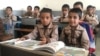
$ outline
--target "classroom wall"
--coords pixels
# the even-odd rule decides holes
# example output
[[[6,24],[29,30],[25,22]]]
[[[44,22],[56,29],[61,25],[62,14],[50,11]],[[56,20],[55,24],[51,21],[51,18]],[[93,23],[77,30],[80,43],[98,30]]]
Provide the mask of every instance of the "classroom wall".
[[[37,5],[41,7],[41,8],[46,7],[48,7],[56,11],[59,11],[61,8],[63,4],[69,4],[71,7],[72,8],[74,3],[77,1],[82,1],[84,5],[84,10],[87,6],[88,5],[93,5],[97,7],[97,10],[100,10],[100,6],[99,5],[100,1],[98,0],[0,0],[0,10],[3,9],[5,9],[5,7],[10,6],[12,6],[14,10],[26,10],[26,8],[29,4],[30,5],[33,7]]]
[[[59,10],[60,12],[61,10],[62,5],[67,3],[68,4],[69,4],[72,9],[74,3],[77,1],[82,1],[84,5],[84,11],[86,9],[87,5],[92,5],[96,6],[97,10],[97,14],[99,15],[99,22],[100,20],[100,9],[99,2],[100,4],[99,0],[0,0],[0,17],[3,17],[4,15],[4,10],[7,6],[11,6],[12,7],[14,11],[13,10],[13,14],[19,16],[23,14],[23,10],[24,12],[29,4],[30,5],[33,7],[37,5],[41,7],[39,8],[47,7],[53,9],[54,12],[53,13],[55,16],[59,14]]]
[[[0,10],[4,9],[8,6],[10,6],[15,10],[26,10],[27,6],[30,5],[33,7],[37,5],[41,6],[40,5],[40,0],[0,0]]]
[[[72,8],[74,3],[77,1],[82,1],[84,5],[84,9],[86,9],[87,5],[92,5],[96,6],[97,10],[100,10],[100,5],[99,7],[100,1],[98,0],[40,0],[40,3],[41,7],[47,7],[51,8],[55,11],[57,11],[61,10],[62,5],[65,4],[69,4],[71,7]]]

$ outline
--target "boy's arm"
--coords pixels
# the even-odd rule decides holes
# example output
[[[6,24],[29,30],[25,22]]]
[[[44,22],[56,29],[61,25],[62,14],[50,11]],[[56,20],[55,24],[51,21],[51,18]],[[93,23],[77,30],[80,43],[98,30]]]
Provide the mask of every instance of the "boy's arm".
[[[64,29],[63,29],[60,36],[60,41],[64,41],[65,34],[64,33]]]
[[[47,37],[47,44],[49,42],[53,42],[58,40],[58,26],[55,26],[51,35],[51,37]]]
[[[95,25],[99,24],[98,18],[99,17],[95,16],[92,21],[93,24]]]
[[[12,18],[13,21],[17,21],[17,17],[13,15]]]
[[[26,35],[21,38],[30,39],[36,39],[38,30],[37,31],[37,27],[35,27],[33,31],[27,35]]]
[[[81,43],[83,48],[85,48],[87,51],[89,48],[89,44],[90,46],[88,34],[87,33],[85,29],[84,28],[82,35]]]

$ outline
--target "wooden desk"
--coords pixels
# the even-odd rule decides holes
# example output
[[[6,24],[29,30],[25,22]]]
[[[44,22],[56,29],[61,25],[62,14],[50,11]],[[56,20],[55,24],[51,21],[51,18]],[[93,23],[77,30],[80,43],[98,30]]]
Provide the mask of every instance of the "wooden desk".
[[[28,29],[20,28],[16,28],[13,30],[18,31],[28,32],[32,32],[34,30],[32,29]]]
[[[0,52],[1,50],[1,56],[52,56],[54,55],[46,52],[39,51],[29,50],[21,48],[11,45],[4,44],[0,44],[0,50],[1,48]]]

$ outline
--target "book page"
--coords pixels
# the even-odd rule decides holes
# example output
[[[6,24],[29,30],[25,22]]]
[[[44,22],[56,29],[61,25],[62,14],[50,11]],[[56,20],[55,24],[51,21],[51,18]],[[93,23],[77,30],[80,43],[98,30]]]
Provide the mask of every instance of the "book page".
[[[35,46],[32,47],[36,49],[34,50],[40,50],[38,49],[42,50],[41,49],[49,48],[53,50],[55,51],[53,52],[56,52],[65,46],[65,44],[61,41],[56,41],[58,42],[53,42],[43,45],[41,45],[36,48],[35,47]]]
[[[79,48],[66,46],[65,47],[59,50],[56,54],[56,56],[69,56],[67,55],[72,56],[88,56],[88,50],[82,49],[84,48]]]
[[[40,44],[40,41],[38,41],[29,39],[27,40],[21,41],[17,41],[15,42],[15,46],[26,47],[28,47],[38,45]]]

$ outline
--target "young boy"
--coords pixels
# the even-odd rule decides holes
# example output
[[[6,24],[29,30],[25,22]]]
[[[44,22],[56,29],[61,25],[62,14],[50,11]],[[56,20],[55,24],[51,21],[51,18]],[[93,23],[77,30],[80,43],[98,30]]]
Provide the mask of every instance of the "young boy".
[[[35,39],[41,41],[41,44],[45,44],[51,42],[57,41],[58,39],[58,29],[57,25],[52,24],[52,10],[48,8],[43,8],[40,12],[40,18],[41,24],[36,25],[35,29],[30,33],[29,34],[22,37],[21,40],[30,39]]]
[[[14,36],[14,33],[13,32],[15,32],[13,31],[13,27],[14,27],[13,21],[17,21],[17,17],[13,14],[13,10],[12,7],[9,6],[7,7],[6,6],[5,13],[7,14],[5,16],[3,20],[4,23],[4,26],[6,24],[7,29],[5,28],[5,32],[6,32],[6,34],[9,34]],[[7,27],[8,25],[9,27]],[[7,31],[6,31],[7,30]]]
[[[59,22],[68,22],[68,13],[70,9],[69,5],[68,4],[64,4],[62,7],[62,14],[60,18],[59,17]]]
[[[39,18],[40,11],[40,7],[39,6],[35,6],[34,8],[33,15],[34,18]]]
[[[32,17],[32,6],[27,6],[27,12],[22,16],[26,18],[28,17]]]
[[[82,18],[81,19],[82,21],[84,16],[83,7],[83,3],[79,1],[77,2],[75,2],[73,6],[73,8],[77,8],[81,9],[82,13]]]
[[[79,1],[77,2],[75,2],[73,6],[73,8],[78,8],[82,10],[83,12],[83,3]]]
[[[93,6],[89,5],[87,8],[87,11],[84,17],[84,21],[87,22],[94,30],[94,28],[98,23],[99,25],[98,17],[94,14],[94,10]]]
[[[63,42],[67,45],[65,46],[70,46],[75,47],[84,48],[88,50],[89,46],[89,38],[85,29],[84,27],[83,29],[83,27],[79,25],[80,20],[82,16],[82,11],[78,8],[74,8],[70,10],[69,13],[68,17],[69,19],[69,25],[65,27],[62,31],[62,32],[60,40],[65,41]]]

